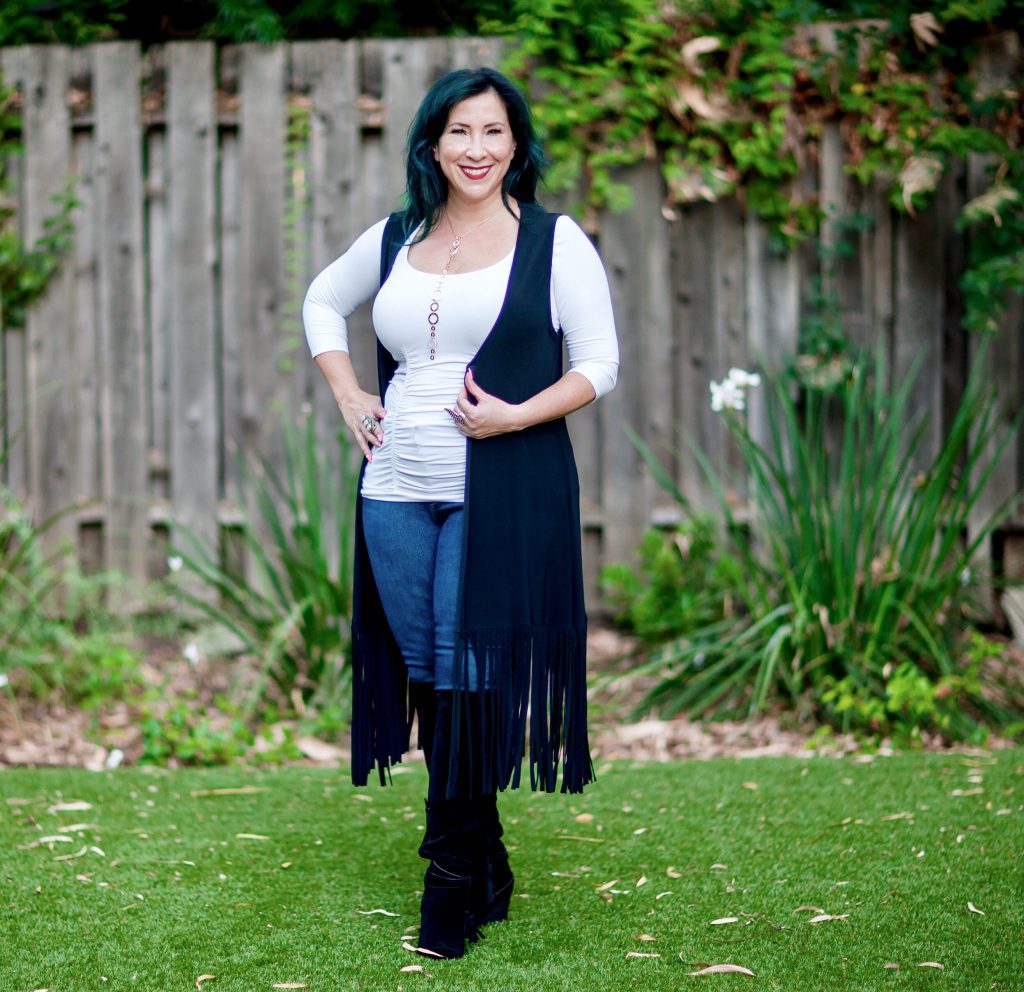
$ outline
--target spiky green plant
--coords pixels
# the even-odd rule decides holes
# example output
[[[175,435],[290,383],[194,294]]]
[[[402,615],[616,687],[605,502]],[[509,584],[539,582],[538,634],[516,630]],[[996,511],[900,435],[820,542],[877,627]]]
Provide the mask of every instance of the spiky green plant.
[[[311,417],[297,428],[285,423],[282,471],[263,458],[244,465],[243,486],[247,505],[255,511],[241,528],[241,543],[249,563],[248,578],[224,566],[219,550],[183,533],[183,543],[173,554],[216,595],[212,598],[181,585],[181,594],[199,610],[234,633],[258,664],[257,681],[249,692],[246,708],[250,713],[272,683],[287,698],[295,691],[318,707],[337,706],[345,696],[349,678],[348,655],[350,635],[351,579],[350,575],[355,483],[350,470],[350,450],[339,431],[339,458],[330,459],[317,438]],[[332,528],[323,526],[328,515],[332,517]]]
[[[907,720],[958,737],[974,734],[982,721],[1007,722],[1013,714],[982,691],[978,665],[963,665],[964,637],[976,592],[992,578],[976,574],[976,555],[1010,507],[1008,502],[980,525],[967,523],[1004,451],[1021,427],[1020,414],[1007,426],[986,379],[984,357],[975,360],[959,407],[936,456],[925,460],[922,441],[928,418],[911,416],[910,400],[916,373],[892,383],[881,353],[842,366],[834,383],[816,374],[802,378],[766,375],[766,441],[760,443],[749,432],[742,406],[745,386],[718,397],[730,434],[742,454],[755,521],[752,539],[736,520],[722,480],[703,451],[694,451],[719,498],[727,530],[745,564],[737,593],[742,616],[710,624],[655,651],[639,671],[660,676],[641,708],[714,715],[758,712],[778,698],[843,727],[886,730]]]

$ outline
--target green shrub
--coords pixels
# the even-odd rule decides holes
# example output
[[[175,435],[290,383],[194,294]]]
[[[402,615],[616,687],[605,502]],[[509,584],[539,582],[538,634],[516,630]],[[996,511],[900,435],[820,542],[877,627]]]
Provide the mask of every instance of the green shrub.
[[[983,354],[975,361],[949,432],[935,457],[926,461],[921,443],[926,419],[911,417],[909,405],[915,374],[892,384],[881,355],[834,365],[826,376],[797,362],[798,377],[767,375],[765,444],[750,436],[743,413],[746,391],[758,383],[738,370],[712,391],[748,472],[745,483],[754,512],[753,539],[745,539],[725,495],[725,486],[701,451],[696,453],[719,496],[727,528],[743,565],[737,595],[739,618],[716,621],[656,651],[639,671],[659,676],[641,708],[715,715],[758,712],[772,700],[780,700],[845,729],[888,732],[897,726],[929,726],[952,738],[972,737],[986,721],[1002,725],[1019,715],[1020,703],[985,691],[979,665],[964,662],[965,642],[978,591],[992,578],[976,574],[975,556],[1008,507],[968,531],[968,520],[998,460],[1019,431],[1021,416],[1007,429],[986,380]]]
[[[639,550],[639,563],[636,569],[626,564],[607,565],[601,572],[601,585],[618,625],[648,642],[655,642],[692,631],[731,614],[731,591],[739,582],[739,560],[721,550],[717,541],[714,522],[709,516],[696,516],[671,529],[652,529],[644,535]]]

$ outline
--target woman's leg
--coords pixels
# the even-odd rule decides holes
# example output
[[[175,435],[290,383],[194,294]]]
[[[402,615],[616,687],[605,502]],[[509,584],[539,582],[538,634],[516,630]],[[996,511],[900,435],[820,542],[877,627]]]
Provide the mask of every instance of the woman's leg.
[[[419,713],[430,775],[426,808],[426,827],[419,853],[430,862],[424,875],[419,946],[448,959],[464,955],[466,936],[476,937],[470,914],[472,880],[478,859],[472,855],[476,837],[468,834],[462,802],[445,797],[451,740],[451,691],[433,692],[439,676],[450,690],[461,554],[461,504],[400,503],[364,499],[363,516],[369,555],[387,619],[409,670],[413,698]],[[433,737],[428,744],[423,718],[425,709],[435,721]]]

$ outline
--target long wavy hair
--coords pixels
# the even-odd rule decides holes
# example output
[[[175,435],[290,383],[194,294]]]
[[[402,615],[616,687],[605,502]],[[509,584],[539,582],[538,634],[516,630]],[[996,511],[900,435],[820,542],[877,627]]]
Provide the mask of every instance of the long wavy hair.
[[[502,183],[502,200],[511,213],[509,196],[523,202],[536,202],[536,192],[545,164],[544,154],[533,127],[529,106],[519,89],[503,74],[489,67],[453,70],[435,82],[423,99],[410,126],[406,148],[406,208],[403,215],[403,231],[407,238],[421,223],[424,227],[416,240],[422,240],[433,228],[448,197],[448,182],[433,154],[433,149],[439,142],[453,107],[464,100],[488,91],[495,91],[505,106],[516,147],[511,163]]]

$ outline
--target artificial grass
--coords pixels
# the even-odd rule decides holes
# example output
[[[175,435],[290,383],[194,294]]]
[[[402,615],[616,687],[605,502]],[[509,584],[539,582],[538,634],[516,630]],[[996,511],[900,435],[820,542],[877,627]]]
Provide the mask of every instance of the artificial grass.
[[[417,925],[424,768],[410,764],[389,788],[352,789],[345,771],[316,768],[177,770],[135,768],[99,773],[62,769],[0,771],[0,840],[5,854],[0,893],[0,987],[4,992],[195,989],[198,976],[207,992],[249,992],[297,982],[312,990],[484,990],[488,992],[705,988],[804,990],[1016,990],[1024,988],[1024,750],[980,754],[736,760],[599,767],[599,781],[581,797],[510,792],[500,802],[518,883],[509,922],[493,925],[462,961],[428,961],[401,949],[407,928]],[[687,975],[703,964],[739,963],[756,974]],[[809,906],[847,917],[813,924]],[[47,812],[53,805],[86,800],[92,809]],[[194,790],[257,788],[247,793],[193,795]],[[25,847],[42,837],[62,834],[75,840]],[[712,925],[711,920],[733,916],[740,922]]]

